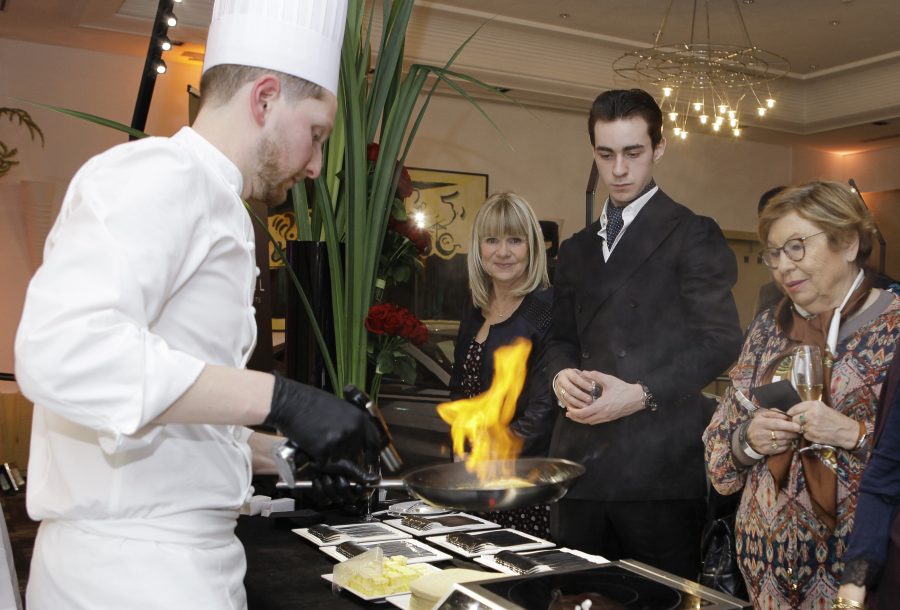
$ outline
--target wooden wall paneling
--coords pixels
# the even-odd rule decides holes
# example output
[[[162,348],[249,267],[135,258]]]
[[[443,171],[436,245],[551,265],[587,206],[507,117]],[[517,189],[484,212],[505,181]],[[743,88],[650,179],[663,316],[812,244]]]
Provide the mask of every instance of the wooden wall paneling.
[[[24,476],[27,469],[33,406],[20,392],[0,394],[0,462],[15,462]]]

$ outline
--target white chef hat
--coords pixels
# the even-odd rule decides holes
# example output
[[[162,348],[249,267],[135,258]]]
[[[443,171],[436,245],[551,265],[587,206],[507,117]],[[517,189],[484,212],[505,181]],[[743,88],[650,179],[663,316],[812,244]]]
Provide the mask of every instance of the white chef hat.
[[[215,0],[206,46],[203,72],[214,66],[225,64],[232,64],[270,69],[296,76],[319,85],[336,94],[341,50],[347,11],[347,0]]]

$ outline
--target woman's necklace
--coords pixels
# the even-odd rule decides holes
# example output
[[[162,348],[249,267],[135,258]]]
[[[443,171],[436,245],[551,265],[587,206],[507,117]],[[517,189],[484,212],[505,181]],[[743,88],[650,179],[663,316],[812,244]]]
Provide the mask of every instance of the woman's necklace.
[[[516,298],[501,309],[499,302],[495,300],[495,301],[491,308],[491,312],[499,319],[504,319],[516,309],[523,299],[519,298]]]

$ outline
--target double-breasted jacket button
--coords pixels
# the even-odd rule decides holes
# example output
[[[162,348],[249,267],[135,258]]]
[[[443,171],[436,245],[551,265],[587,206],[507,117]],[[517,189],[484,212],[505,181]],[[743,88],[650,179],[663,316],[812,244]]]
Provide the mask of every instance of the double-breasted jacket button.
[[[626,351],[625,349],[622,349],[617,352],[618,357],[625,357],[627,352]]]
[[[584,359],[585,360],[590,358],[590,352],[586,351],[583,351],[581,355],[582,359]]]

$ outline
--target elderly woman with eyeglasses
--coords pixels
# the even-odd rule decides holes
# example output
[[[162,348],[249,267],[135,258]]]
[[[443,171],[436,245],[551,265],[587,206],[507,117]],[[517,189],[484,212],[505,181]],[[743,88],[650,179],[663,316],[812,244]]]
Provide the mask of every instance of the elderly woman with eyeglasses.
[[[853,522],[860,476],[869,458],[871,434],[881,386],[889,369],[900,328],[900,298],[872,287],[862,266],[872,251],[875,224],[859,196],[842,183],[814,182],[783,190],[765,209],[759,219],[759,236],[765,246],[760,257],[771,268],[773,279],[786,295],[777,306],[761,312],[749,326],[740,358],[730,373],[731,383],[703,436],[708,474],[715,489],[725,495],[743,491],[735,524],[737,560],[756,608],[829,608],[837,591],[843,566],[842,557]],[[770,408],[760,387],[791,378],[794,349],[801,345],[816,345],[822,355],[823,387],[821,399],[788,401],[782,410]]]

